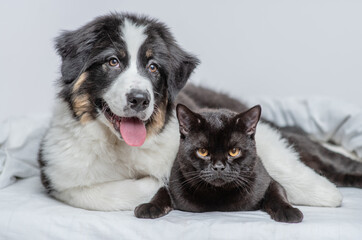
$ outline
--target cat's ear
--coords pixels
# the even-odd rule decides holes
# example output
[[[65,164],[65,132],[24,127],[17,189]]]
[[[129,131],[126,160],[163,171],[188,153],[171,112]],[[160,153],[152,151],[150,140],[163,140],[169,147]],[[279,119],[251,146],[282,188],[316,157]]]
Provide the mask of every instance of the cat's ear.
[[[247,111],[239,114],[235,117],[236,119],[236,124],[243,124],[245,131],[246,134],[250,136],[255,134],[256,130],[256,127],[260,119],[261,113],[261,107],[260,105],[256,105]]]
[[[188,108],[184,105],[180,104],[179,103],[176,107],[177,116],[179,124],[180,133],[185,136],[189,133],[191,129],[199,124],[200,124],[201,120],[199,114],[195,113]]]

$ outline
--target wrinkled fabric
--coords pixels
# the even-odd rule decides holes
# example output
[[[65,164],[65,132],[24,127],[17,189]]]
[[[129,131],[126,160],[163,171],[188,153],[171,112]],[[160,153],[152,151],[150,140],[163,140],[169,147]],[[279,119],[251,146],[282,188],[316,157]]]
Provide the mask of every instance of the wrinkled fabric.
[[[2,122],[0,125],[0,189],[13,184],[17,178],[26,178],[40,174],[39,173],[39,169],[37,161],[38,150],[40,145],[40,142],[48,126],[49,120],[49,116],[29,116],[27,117],[21,117],[11,118]]]
[[[243,100],[250,106],[258,104],[262,105],[262,117],[275,123],[280,126],[298,126],[308,133],[317,140],[325,142],[329,141],[341,146],[350,152],[354,153],[360,158],[362,158],[362,108],[354,104],[349,103],[334,99],[317,97],[299,98],[277,98],[256,97]]]
[[[41,139],[47,129],[49,121],[49,116],[30,116],[21,118],[10,118],[0,124],[0,239],[183,239],[326,239],[360,239],[362,235],[362,189],[348,188],[340,188],[344,197],[342,207],[336,208],[298,207],[304,214],[303,223],[295,224],[278,223],[270,219],[269,215],[260,211],[238,212],[213,212],[197,214],[178,211],[173,211],[168,215],[162,218],[153,220],[139,219],[135,218],[132,211],[112,212],[89,211],[82,209],[74,208],[49,197],[40,183],[37,155]],[[263,117],[280,125],[294,125],[299,126],[319,140],[324,141],[332,141],[357,154],[362,157],[362,113],[361,109],[353,105],[334,100],[317,98],[299,99],[288,99],[254,98],[247,101],[250,106],[254,104],[261,104],[263,109]],[[25,180],[15,182],[17,178]]]
[[[273,221],[267,213],[260,211],[234,212],[218,212],[196,213],[172,211],[166,216],[156,219],[139,219],[135,217],[132,211],[105,212],[97,211],[90,211],[72,207],[47,196],[40,183],[39,177],[33,177],[18,182],[0,191],[0,239],[10,240],[15,239],[85,239],[89,240],[96,239],[108,240],[113,239],[170,239],[174,240],[233,239],[237,240],[268,239],[319,240],[323,239],[334,240],[346,239],[350,240],[361,239],[362,233],[362,189],[344,188],[340,189],[344,197],[342,207],[338,208],[304,207],[298,207],[304,214],[303,222],[295,224],[280,223]]]

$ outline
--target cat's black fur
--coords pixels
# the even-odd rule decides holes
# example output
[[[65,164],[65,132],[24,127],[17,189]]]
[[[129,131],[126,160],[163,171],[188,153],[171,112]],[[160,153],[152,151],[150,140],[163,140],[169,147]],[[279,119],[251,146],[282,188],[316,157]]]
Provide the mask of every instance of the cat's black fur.
[[[179,151],[172,169],[169,184],[169,189],[161,188],[150,203],[142,204],[135,209],[135,216],[143,218],[155,218],[163,216],[173,209],[194,212],[219,211],[243,211],[263,209],[276,221],[293,223],[302,221],[303,215],[298,209],[291,206],[287,199],[284,188],[269,176],[257,154],[254,137],[261,110],[260,106],[256,106],[245,112],[238,114],[228,110],[206,110],[196,114],[183,105],[177,105],[177,112],[181,135]],[[207,149],[207,155],[203,156],[198,153],[199,149]],[[228,152],[233,149],[234,153],[241,152],[235,156]]]
[[[362,188],[362,163],[354,160],[343,155],[332,151],[326,148],[320,143],[311,139],[306,132],[299,128],[294,126],[280,127],[263,119],[263,122],[267,123],[281,132],[283,138],[287,139],[289,143],[298,153],[302,162],[340,187],[355,187]],[[197,87],[189,83],[182,91],[179,95],[176,102],[185,104],[193,110],[196,111],[200,108],[225,108],[237,112],[241,112],[246,110],[247,106],[239,101],[224,94],[202,87]]]

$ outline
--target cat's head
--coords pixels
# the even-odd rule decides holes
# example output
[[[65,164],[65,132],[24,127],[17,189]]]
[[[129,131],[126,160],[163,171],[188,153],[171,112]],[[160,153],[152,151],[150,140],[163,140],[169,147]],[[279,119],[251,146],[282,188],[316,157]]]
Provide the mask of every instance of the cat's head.
[[[205,182],[216,187],[235,187],[244,185],[252,173],[253,168],[257,159],[255,140],[256,127],[261,115],[261,107],[258,105],[245,112],[239,114],[226,110],[207,111],[196,113],[187,108],[186,106],[179,104],[176,109],[179,123],[181,138],[178,159],[179,165],[184,177],[189,179],[189,183],[197,185]]]

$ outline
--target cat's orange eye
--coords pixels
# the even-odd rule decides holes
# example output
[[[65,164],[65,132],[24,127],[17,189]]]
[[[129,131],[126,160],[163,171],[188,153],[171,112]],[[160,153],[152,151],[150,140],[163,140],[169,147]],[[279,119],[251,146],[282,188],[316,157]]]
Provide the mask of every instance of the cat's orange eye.
[[[208,150],[203,148],[201,148],[197,150],[197,154],[202,157],[204,157],[208,156]]]
[[[235,157],[239,155],[240,155],[240,148],[234,148],[230,150],[229,150],[228,154],[230,155],[228,156]]]

